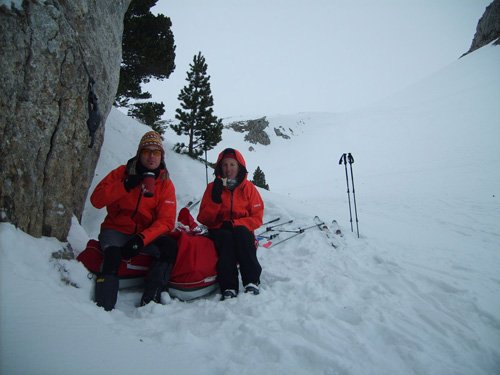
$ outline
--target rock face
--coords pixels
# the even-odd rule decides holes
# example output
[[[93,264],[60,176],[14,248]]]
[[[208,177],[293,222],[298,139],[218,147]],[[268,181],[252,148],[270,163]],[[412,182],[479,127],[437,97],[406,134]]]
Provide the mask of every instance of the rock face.
[[[290,136],[286,134],[286,133],[285,129],[281,126],[278,128],[274,128],[274,129],[276,136],[282,137],[284,139],[290,139]],[[289,129],[291,132],[293,135],[293,131],[290,129]]]
[[[53,236],[66,241],[73,214],[80,219],[102,143],[104,131],[104,122],[111,108],[118,84],[121,58],[121,43],[124,15],[131,0],[103,1],[80,0],[70,1],[24,1],[22,9],[0,7],[0,221],[9,221],[33,236]],[[90,76],[95,80],[94,89],[103,121],[97,131],[94,147],[89,149],[90,138],[87,126],[88,112],[88,99]]]
[[[500,0],[494,0],[486,9],[483,15],[479,21],[476,30],[471,46],[467,54],[495,40],[496,45],[500,44]]]
[[[255,144],[269,145],[271,141],[268,135],[264,130],[269,126],[269,122],[267,120],[265,116],[261,118],[252,120],[245,121],[233,122],[227,126],[238,132],[242,133],[247,132],[245,135],[244,140],[250,143]]]
[[[269,122],[266,117],[256,119],[239,121],[229,123],[226,127],[240,133],[245,133],[244,140],[252,144],[261,144],[266,146],[271,144],[271,140],[266,130],[269,126]],[[291,137],[287,134],[287,130],[282,126],[272,128],[275,135],[284,139],[289,140]],[[287,128],[290,134],[294,135],[293,129]],[[254,147],[250,146],[248,151],[254,151]]]

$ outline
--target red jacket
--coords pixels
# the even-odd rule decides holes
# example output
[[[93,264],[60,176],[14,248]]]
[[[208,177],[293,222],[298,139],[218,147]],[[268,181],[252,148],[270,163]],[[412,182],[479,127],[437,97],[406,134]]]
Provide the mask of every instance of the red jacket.
[[[153,197],[146,197],[142,196],[140,184],[128,193],[124,186],[124,180],[126,176],[126,166],[122,165],[109,173],[96,187],[90,198],[91,203],[97,208],[107,207],[107,215],[100,229],[113,229],[126,234],[141,234],[145,246],[161,235],[173,230],[175,226],[176,214],[176,203],[175,188],[165,169],[161,169],[159,176],[155,179],[155,192]]]
[[[261,226],[263,217],[264,208],[264,204],[260,195],[253,183],[247,180],[247,173],[245,173],[242,182],[232,191],[225,187],[223,188],[222,197],[222,203],[214,203],[211,198],[213,186],[213,182],[209,183],[206,189],[201,202],[199,213],[197,217],[198,221],[211,229],[220,228],[224,221],[231,221],[234,226],[244,226],[251,231],[253,231]],[[239,151],[234,150],[238,162],[241,168],[243,167],[246,172],[246,164],[244,159]],[[217,161],[216,174],[220,169],[220,164],[224,153],[220,153]]]

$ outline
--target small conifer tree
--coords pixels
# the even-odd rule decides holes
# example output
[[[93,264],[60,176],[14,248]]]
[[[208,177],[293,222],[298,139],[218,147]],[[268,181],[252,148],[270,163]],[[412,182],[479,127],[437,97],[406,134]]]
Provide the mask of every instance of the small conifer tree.
[[[207,65],[200,51],[194,58],[187,75],[188,84],[181,91],[178,98],[181,103],[181,108],[176,109],[176,118],[180,122],[176,125],[171,125],[171,128],[179,135],[188,135],[188,144],[180,143],[175,144],[174,150],[179,153],[184,153],[194,158],[200,156],[205,152],[214,148],[221,140],[222,129],[223,127],[222,120],[218,119],[213,113],[213,108],[214,102],[211,91],[210,82],[210,77],[207,73]]]
[[[129,107],[129,99],[151,99],[151,93],[142,91],[143,84],[149,82],[152,77],[161,80],[168,78],[175,69],[175,51],[174,36],[171,28],[172,24],[170,18],[160,14],[155,15],[150,11],[156,4],[158,0],[132,0],[124,17],[122,44],[122,59],[119,83],[115,99],[115,106]]]
[[[261,170],[259,166],[258,166],[253,175],[253,181],[252,179],[253,184],[264,189],[269,190],[269,186],[266,182],[265,175],[263,171]]]

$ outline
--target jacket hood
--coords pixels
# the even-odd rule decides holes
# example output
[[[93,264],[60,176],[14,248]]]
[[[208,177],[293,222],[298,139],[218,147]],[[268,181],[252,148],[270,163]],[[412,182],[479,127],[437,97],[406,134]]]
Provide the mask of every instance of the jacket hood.
[[[218,156],[214,173],[215,173],[216,177],[220,177],[222,176],[222,172],[221,163],[224,156],[224,155],[232,153],[235,155],[240,168],[238,177],[241,176],[241,180],[240,182],[245,178],[248,173],[245,160],[243,156],[238,150],[231,148],[225,148]]]

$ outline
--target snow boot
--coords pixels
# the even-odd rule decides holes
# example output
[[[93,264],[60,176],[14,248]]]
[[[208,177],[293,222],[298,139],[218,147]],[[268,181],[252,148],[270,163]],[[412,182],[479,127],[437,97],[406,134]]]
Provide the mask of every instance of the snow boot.
[[[115,306],[117,299],[118,290],[119,286],[119,279],[117,275],[107,274],[108,275],[100,274],[97,277],[95,285],[95,301],[97,306],[102,307],[107,311],[111,311]]]
[[[245,293],[250,293],[254,295],[258,295],[260,292],[258,284],[250,283],[245,286]]]
[[[153,264],[145,280],[145,285],[143,294],[140,302],[140,306],[146,305],[152,301],[156,303],[161,303],[161,294],[165,289],[169,279],[173,266],[172,264],[160,261],[158,261]]]
[[[220,299],[222,301],[229,299],[236,298],[237,296],[237,291],[233,289],[227,289],[225,290],[224,290]]]

